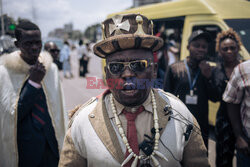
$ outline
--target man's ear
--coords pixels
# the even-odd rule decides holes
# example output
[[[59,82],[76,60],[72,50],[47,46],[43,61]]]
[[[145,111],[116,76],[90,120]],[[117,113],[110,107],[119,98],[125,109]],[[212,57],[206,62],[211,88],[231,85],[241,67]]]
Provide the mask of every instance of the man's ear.
[[[109,75],[108,67],[106,66],[104,66],[105,77],[103,78],[107,79],[107,75]]]
[[[241,51],[240,50],[240,46],[236,46],[237,48],[237,52]]]
[[[14,43],[17,48],[19,48],[19,42],[16,40]]]
[[[156,78],[157,78],[157,74],[158,64],[157,63],[153,63],[153,77]]]

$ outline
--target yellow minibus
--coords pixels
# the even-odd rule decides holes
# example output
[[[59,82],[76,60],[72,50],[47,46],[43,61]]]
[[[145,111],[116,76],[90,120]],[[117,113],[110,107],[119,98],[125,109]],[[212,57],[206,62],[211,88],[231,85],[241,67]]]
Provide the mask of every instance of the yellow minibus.
[[[111,17],[117,14],[139,13],[144,15],[153,20],[154,26],[154,32],[157,33],[164,26],[165,31],[171,33],[178,32],[180,39],[180,59],[182,60],[186,58],[189,54],[187,49],[188,39],[193,30],[202,29],[209,32],[214,40],[210,46],[208,57],[209,61],[214,62],[219,59],[215,51],[215,40],[217,33],[223,30],[227,30],[231,26],[240,36],[244,46],[242,46],[240,53],[242,59],[249,59],[250,47],[250,2],[246,0],[177,0],[179,1],[164,2],[130,9],[117,13],[113,13],[107,16]],[[218,108],[218,103],[209,102],[209,123],[214,126],[215,124],[216,113]]]

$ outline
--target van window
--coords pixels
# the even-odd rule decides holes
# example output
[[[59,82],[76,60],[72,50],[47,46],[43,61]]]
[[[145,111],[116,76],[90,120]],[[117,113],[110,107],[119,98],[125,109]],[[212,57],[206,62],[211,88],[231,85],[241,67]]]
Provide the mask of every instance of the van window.
[[[220,59],[217,54],[215,50],[216,41],[216,37],[217,35],[221,30],[221,28],[219,26],[215,25],[201,25],[197,26],[194,26],[192,30],[193,31],[198,30],[202,30],[207,32],[211,35],[212,41],[209,46],[208,53],[208,58],[207,56],[208,61],[216,62],[220,61]]]
[[[250,54],[250,39],[249,41],[250,37],[250,19],[229,19],[224,21],[228,24],[228,26],[233,28],[240,36],[243,44],[244,46],[248,51]]]
[[[180,29],[182,33],[182,31],[184,23],[185,17],[175,17],[173,18],[168,18],[153,20],[155,26],[154,27],[154,33],[157,33],[163,25],[166,29],[166,30],[171,29]]]
[[[175,53],[172,53],[176,60],[179,60],[180,58],[180,54],[182,35],[183,28],[185,17],[175,17],[173,18],[168,18],[153,20],[154,22],[154,33],[155,35],[160,34],[166,44],[165,47],[168,48],[169,51],[171,47],[174,52]],[[169,61],[169,65],[171,62],[172,61]]]

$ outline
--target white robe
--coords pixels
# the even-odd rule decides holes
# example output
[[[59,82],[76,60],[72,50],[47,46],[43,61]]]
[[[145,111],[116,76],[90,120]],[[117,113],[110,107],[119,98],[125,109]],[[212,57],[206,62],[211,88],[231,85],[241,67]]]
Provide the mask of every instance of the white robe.
[[[17,105],[19,98],[20,91],[28,77],[30,67],[20,56],[20,51],[16,51],[14,52],[0,57],[0,167],[18,167],[18,158],[17,135]],[[46,74],[44,78],[41,83],[46,97],[48,109],[52,122],[53,127],[55,131],[55,135],[58,143],[59,151],[60,153],[62,146],[68,119],[64,107],[63,96],[61,88],[60,80],[57,67],[52,61],[51,56],[46,52],[42,52],[39,57],[39,61],[42,62],[46,69]]]

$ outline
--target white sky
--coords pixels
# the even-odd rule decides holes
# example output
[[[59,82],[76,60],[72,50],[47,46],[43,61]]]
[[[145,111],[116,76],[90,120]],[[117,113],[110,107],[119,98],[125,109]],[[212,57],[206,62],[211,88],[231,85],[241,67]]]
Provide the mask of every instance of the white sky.
[[[8,15],[17,19],[18,17],[25,18],[29,19],[35,22],[40,28],[42,32],[43,37],[47,36],[48,32],[56,28],[62,28],[65,23],[73,23],[74,29],[85,30],[87,26],[101,22],[105,19],[108,14],[121,11],[126,9],[132,6],[134,0],[3,0],[3,13],[7,13]],[[36,19],[34,21],[34,15]]]

